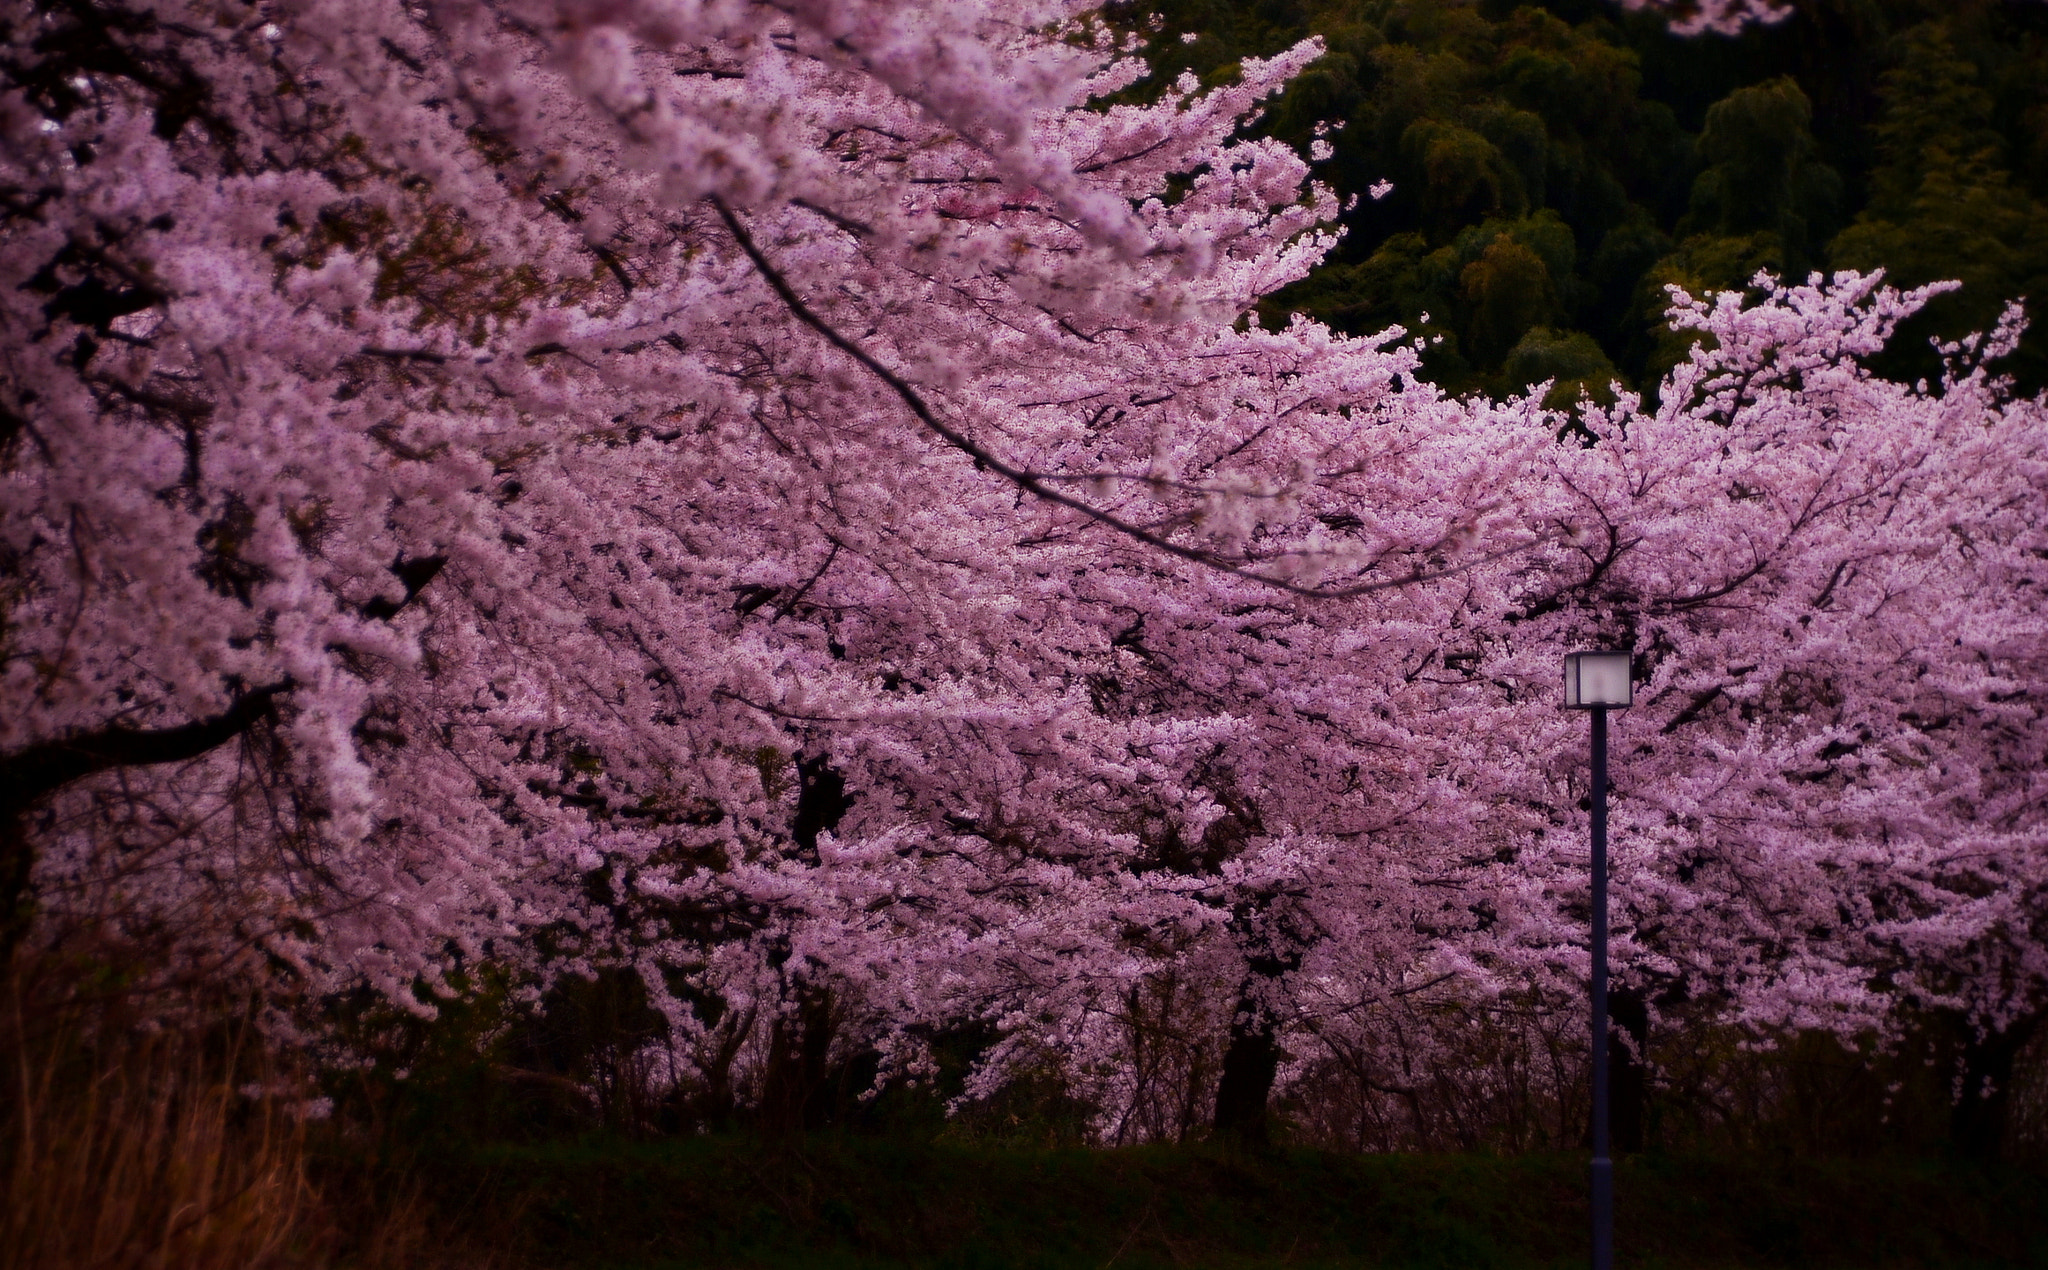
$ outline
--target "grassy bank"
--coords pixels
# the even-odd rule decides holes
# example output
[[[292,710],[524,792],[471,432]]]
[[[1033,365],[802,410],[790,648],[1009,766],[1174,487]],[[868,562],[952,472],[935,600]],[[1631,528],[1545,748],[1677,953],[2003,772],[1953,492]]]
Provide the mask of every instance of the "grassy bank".
[[[421,1169],[452,1223],[515,1265],[573,1268],[723,1267],[966,1270],[1318,1267],[1579,1267],[1585,1260],[1586,1199],[1583,1161],[1570,1157],[1344,1156],[1296,1151],[1244,1156],[1200,1148],[1044,1151],[854,1138],[815,1138],[774,1146],[735,1137],[675,1141],[487,1148],[439,1157]],[[1618,1257],[1621,1267],[2048,1267],[2048,1177],[1937,1164],[1882,1161],[1767,1161],[1642,1157],[1619,1165]]]

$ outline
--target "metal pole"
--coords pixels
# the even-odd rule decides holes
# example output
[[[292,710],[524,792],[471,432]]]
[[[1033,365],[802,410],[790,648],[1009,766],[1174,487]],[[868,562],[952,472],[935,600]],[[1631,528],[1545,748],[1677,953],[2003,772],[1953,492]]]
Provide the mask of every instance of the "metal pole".
[[[1608,709],[1595,706],[1592,713],[1591,862],[1592,899],[1591,940],[1592,957],[1591,980],[1592,1166],[1592,1270],[1613,1270],[1613,1176],[1609,1142],[1608,1021],[1607,773]]]

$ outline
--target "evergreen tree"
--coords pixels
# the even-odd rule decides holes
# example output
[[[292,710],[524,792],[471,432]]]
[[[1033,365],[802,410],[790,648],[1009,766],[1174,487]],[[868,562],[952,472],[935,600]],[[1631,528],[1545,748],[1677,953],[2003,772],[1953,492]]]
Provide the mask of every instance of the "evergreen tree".
[[[1834,241],[1830,254],[1833,266],[1864,271],[1882,267],[1904,284],[1950,279],[1964,283],[1961,290],[1938,299],[1901,340],[1889,369],[1898,374],[1930,375],[1939,370],[1925,339],[1989,327],[2006,300],[2019,296],[2048,297],[2048,206],[2013,178],[2006,141],[1995,126],[1995,102],[1977,66],[1958,52],[1948,22],[1936,21],[1913,28],[1899,39],[1900,63],[1883,77],[1884,115],[1875,128],[1882,160],[1871,176],[1869,206]],[[2048,371],[2048,341],[2038,327],[2026,339],[2008,369],[2035,383]]]
[[[1891,373],[1932,373],[1927,338],[1957,339],[1994,321],[2005,298],[2042,294],[2039,206],[2048,193],[2048,6],[1913,0],[1806,0],[1780,22],[1691,40],[1673,37],[1666,17],[1601,0],[1258,0],[1160,0],[1116,6],[1113,16],[1129,30],[1149,34],[1155,74],[1132,95],[1158,94],[1186,71],[1208,86],[1229,82],[1243,57],[1270,55],[1313,33],[1327,49],[1251,129],[1323,155],[1317,174],[1347,201],[1344,238],[1319,271],[1264,303],[1268,326],[1297,311],[1361,335],[1397,324],[1429,339],[1425,373],[1450,390],[1509,393],[1551,379],[1553,403],[1605,395],[1612,380],[1648,391],[1695,338],[1669,329],[1667,284],[1698,292],[1749,285],[1760,270],[1798,280],[1811,270],[1888,268],[1904,283],[1958,276],[1967,286],[1922,313],[1886,363]],[[2043,334],[2031,335],[2009,369],[2025,387],[2048,381]],[[1568,232],[1570,251],[1554,250],[1555,227]]]

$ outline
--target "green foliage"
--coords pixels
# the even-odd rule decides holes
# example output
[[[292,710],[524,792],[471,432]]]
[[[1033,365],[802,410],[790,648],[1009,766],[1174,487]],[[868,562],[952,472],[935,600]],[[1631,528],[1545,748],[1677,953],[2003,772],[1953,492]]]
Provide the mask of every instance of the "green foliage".
[[[1798,278],[1813,270],[1884,268],[1905,284],[1957,276],[1966,284],[1906,331],[1893,373],[1935,374],[1927,337],[1955,338],[1993,322],[2007,298],[2048,293],[2048,7],[1932,0],[1809,0],[1789,22],[1733,38],[1676,39],[1651,15],[1624,16],[1603,0],[1259,0],[1158,0],[1112,6],[1112,17],[1137,30],[1156,12],[1155,75],[1139,96],[1189,69],[1208,84],[1228,78],[1245,55],[1268,55],[1314,33],[1329,49],[1271,108],[1260,129],[1306,149],[1323,124],[1332,150],[1317,175],[1348,200],[1346,237],[1323,270],[1266,302],[1269,325],[1297,310],[1358,334],[1398,324],[1431,340],[1428,374],[1451,390],[1506,394],[1555,377],[1551,398],[1577,400],[1576,380],[1651,389],[1692,342],[1666,328],[1667,284],[1698,292],[1747,286],[1759,269]],[[2024,388],[2048,385],[2048,331],[2038,332],[2009,367]],[[1553,363],[1567,342],[1584,363],[1585,343],[1597,344],[1605,363],[1570,375]],[[1395,190],[1377,202],[1366,191],[1384,178]]]
[[[1508,355],[1533,327],[1548,326],[1609,340],[1630,310],[1635,280],[1670,248],[1659,227],[1683,196],[1691,145],[1669,108],[1642,97],[1639,58],[1605,19],[1571,22],[1543,9],[1464,3],[1336,2],[1294,7],[1300,21],[1289,27],[1270,6],[1253,6],[1266,20],[1210,32],[1188,48],[1218,60],[1228,38],[1247,41],[1238,52],[1270,52],[1314,30],[1331,49],[1273,109],[1267,125],[1274,134],[1304,146],[1326,120],[1333,152],[1320,174],[1344,195],[1363,195],[1377,180],[1392,180],[1395,191],[1382,202],[1361,197],[1346,215],[1348,238],[1323,272],[1271,300],[1272,310],[1303,310],[1343,329],[1366,332],[1394,323],[1443,340],[1430,350],[1430,373],[1453,389],[1510,392],[1531,384],[1506,367]],[[1203,19],[1199,9],[1162,5],[1167,35],[1155,47],[1172,59],[1175,33]]]
[[[1820,161],[1811,101],[1791,77],[1783,76],[1730,93],[1709,108],[1694,150],[1701,169],[1692,184],[1687,210],[1674,227],[1677,248],[1644,271],[1625,325],[1633,329],[1625,355],[1646,381],[1655,381],[1686,356],[1695,335],[1672,331],[1662,319],[1672,285],[1696,296],[1721,290],[1747,290],[1760,272],[1799,279],[1821,266],[1827,243],[1840,218],[1843,184],[1837,171]]]
[[[1688,213],[1678,226],[1680,234],[1703,233],[1726,237],[1761,235],[1776,239],[1788,268],[1797,270],[1816,259],[1840,199],[1840,177],[1817,157],[1818,145],[1811,131],[1812,106],[1802,89],[1788,76],[1735,91],[1710,108],[1695,148],[1704,168],[1694,182]]]
[[[1896,282],[1913,285],[1941,279],[1961,280],[1963,291],[1939,299],[1909,329],[1887,373],[1931,375],[1937,370],[1924,339],[1990,326],[2007,300],[2022,296],[2048,297],[2048,206],[2013,173],[2007,139],[1996,126],[1997,102],[1983,84],[1984,70],[1958,52],[1949,22],[1932,22],[1911,29],[1897,40],[1898,64],[1883,77],[1884,112],[1875,129],[1882,161],[1872,173],[1870,204],[1833,243],[1834,264],[1850,269],[1886,268]],[[2048,377],[2048,331],[2035,330],[2009,368],[2033,383]],[[2032,138],[2037,160],[2040,140]]]
[[[1507,354],[1503,366],[1511,380],[1531,385],[1551,380],[1551,386],[1544,396],[1544,404],[1551,409],[1567,409],[1584,397],[1604,406],[1614,404],[1613,384],[1621,376],[1598,343],[1583,331],[1560,331],[1545,326],[1530,329]]]

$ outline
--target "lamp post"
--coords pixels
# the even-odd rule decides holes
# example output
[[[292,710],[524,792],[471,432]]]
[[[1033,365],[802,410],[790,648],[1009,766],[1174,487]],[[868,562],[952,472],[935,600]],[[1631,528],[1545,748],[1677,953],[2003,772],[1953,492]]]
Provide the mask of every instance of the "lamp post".
[[[1591,713],[1591,965],[1592,1157],[1592,1270],[1613,1270],[1613,1177],[1609,1143],[1608,1022],[1607,772],[1608,711],[1632,705],[1632,654],[1627,651],[1587,651],[1568,654],[1564,660],[1564,706]]]

